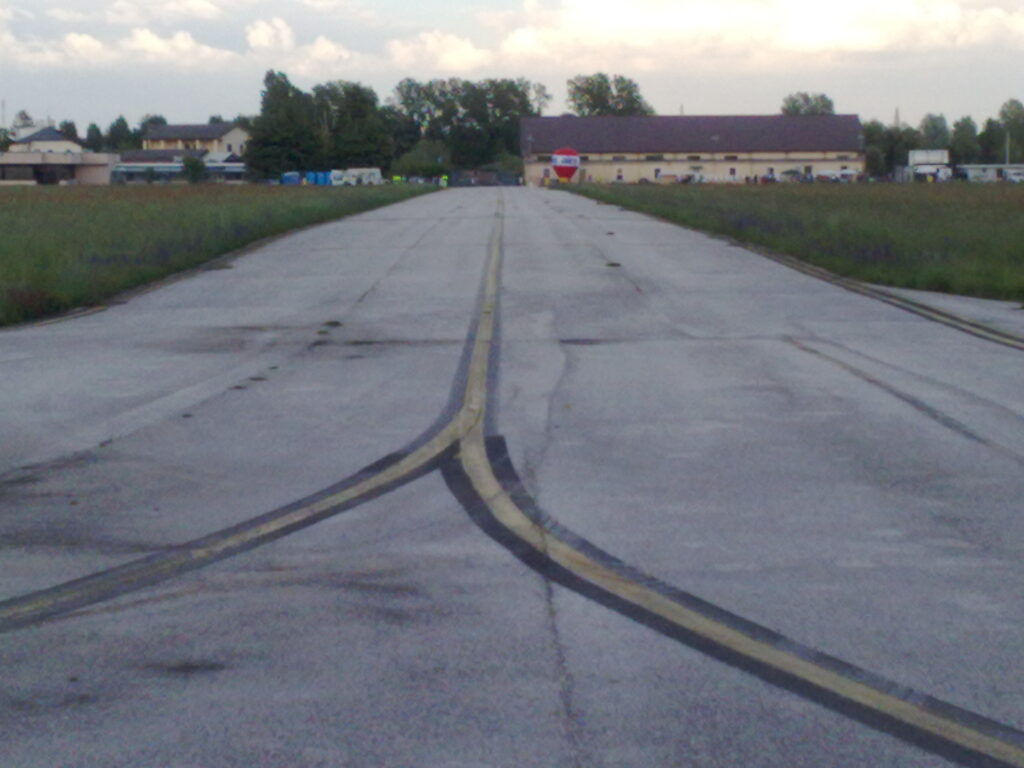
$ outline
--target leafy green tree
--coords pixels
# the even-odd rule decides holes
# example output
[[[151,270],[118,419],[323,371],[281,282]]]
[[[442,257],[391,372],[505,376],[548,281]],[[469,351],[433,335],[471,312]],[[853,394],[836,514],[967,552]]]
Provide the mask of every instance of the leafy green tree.
[[[919,131],[921,135],[921,149],[949,149],[951,138],[950,132],[945,116],[928,113],[923,117],[919,126]]]
[[[213,125],[222,124],[226,122],[223,117],[219,114],[215,114],[210,116],[208,120],[208,125]]]
[[[911,127],[903,125],[890,127],[886,133],[886,150],[885,155],[887,167],[892,170],[899,166],[907,166],[909,159],[909,151],[921,148],[922,142],[921,132]]]
[[[66,120],[59,123],[58,129],[64,136],[73,141],[79,141],[77,127],[74,121],[70,120]]]
[[[9,130],[5,127],[0,126],[0,152],[6,152],[12,143],[12,138]]]
[[[536,116],[542,115],[544,110],[553,98],[545,85],[541,83],[534,83],[530,85],[531,103],[533,111]]]
[[[293,85],[284,73],[269,71],[265,75],[260,114],[253,122],[250,141],[246,145],[245,160],[250,172],[258,178],[274,178],[286,171],[299,171],[314,170],[319,148],[317,139],[313,98]]]
[[[449,150],[455,167],[479,167],[495,161],[499,156],[519,153],[519,121],[522,116],[536,115],[549,98],[544,87],[524,79],[491,79],[475,82],[455,78],[422,82],[407,77],[396,86],[394,104],[425,139],[443,142]]]
[[[985,123],[982,130],[978,135],[978,140],[981,150],[981,162],[986,163],[1003,163],[1005,158],[1005,150],[1007,134],[1004,124],[990,117]]]
[[[601,72],[590,75],[579,75],[567,81],[569,105],[578,116],[619,116],[654,115],[654,110],[642,96],[638,84],[632,79],[619,75],[609,76]]]
[[[875,145],[865,147],[865,168],[866,172],[869,177],[877,178],[885,176],[888,172],[886,165],[886,157],[883,149]]]
[[[416,144],[413,148],[394,161],[391,167],[391,173],[407,177],[417,176],[430,178],[446,174],[451,171],[451,153],[443,142],[424,139]]]
[[[382,125],[390,138],[392,158],[393,161],[410,151],[420,141],[420,129],[416,122],[396,105],[391,104],[383,106],[380,110]]]
[[[796,92],[788,95],[784,98],[781,108],[781,114],[789,116],[820,115],[830,115],[835,114],[834,103],[825,93]]]
[[[141,119],[138,127],[134,132],[134,141],[137,146],[141,147],[147,134],[152,128],[160,126],[166,126],[168,123],[164,116],[157,114],[147,114]]]
[[[207,168],[203,160],[194,156],[186,156],[183,161],[183,175],[190,184],[196,184],[202,182],[207,178],[208,174]]]
[[[126,120],[123,116],[119,116],[109,127],[106,136],[105,145],[112,150],[117,151],[128,150],[138,148],[139,144],[137,135],[133,133]]]
[[[237,126],[244,128],[246,130],[251,132],[256,118],[255,116],[238,114],[231,122]]]
[[[1011,99],[1004,103],[999,112],[999,119],[1010,138],[1010,162],[1021,162],[1024,158],[1024,105],[1019,99]]]
[[[971,117],[967,116],[955,122],[952,130],[950,147],[951,159],[954,164],[965,164],[978,162],[982,154],[982,149],[979,141],[977,125]]]
[[[102,131],[96,123],[90,123],[87,129],[86,137],[83,145],[88,149],[94,152],[100,152],[104,147],[105,140]]]
[[[321,167],[342,168],[364,166],[372,167],[387,166],[392,158],[393,146],[378,106],[377,96],[373,89],[358,83],[339,80],[315,86],[313,90],[313,99],[319,148],[318,163]]]

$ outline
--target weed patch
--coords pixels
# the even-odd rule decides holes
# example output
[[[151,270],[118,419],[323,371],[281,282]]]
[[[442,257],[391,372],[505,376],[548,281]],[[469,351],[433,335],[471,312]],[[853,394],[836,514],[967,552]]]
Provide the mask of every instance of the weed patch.
[[[690,185],[574,185],[568,189],[598,201],[658,216],[667,220],[775,250],[837,273],[878,284],[1024,302],[1024,185],[974,185],[953,183],[926,185],[879,185],[783,184],[760,186]]]
[[[108,187],[0,187],[0,325],[22,322],[75,308],[99,304],[116,293],[189,269],[260,239],[311,224],[320,223],[403,200],[432,189],[419,185],[342,188],[200,185]]]

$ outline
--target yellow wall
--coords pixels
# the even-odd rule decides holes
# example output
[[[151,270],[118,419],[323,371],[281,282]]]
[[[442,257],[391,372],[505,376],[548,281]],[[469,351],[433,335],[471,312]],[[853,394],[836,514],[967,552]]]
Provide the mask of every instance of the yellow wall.
[[[748,178],[772,174],[781,181],[784,171],[794,169],[803,174],[809,166],[811,174],[828,173],[849,170],[859,173],[864,172],[864,158],[862,154],[809,152],[805,153],[736,153],[694,154],[665,153],[660,160],[649,160],[646,155],[630,154],[617,155],[605,154],[584,155],[573,182],[591,181],[599,183],[615,182],[636,183],[643,179],[653,182],[670,183],[683,176],[700,176],[708,182],[743,182]],[[546,173],[554,180],[555,175],[548,160],[541,161],[535,156],[528,156],[525,163],[525,179],[527,184],[542,184]]]
[[[240,155],[244,152],[245,146],[249,139],[249,133],[242,128],[236,126],[221,138],[212,140],[183,140],[179,139],[167,140],[144,140],[143,148],[148,150],[203,149],[213,152],[233,152]]]
[[[79,153],[83,151],[81,146],[71,141],[39,141],[41,142],[17,143],[11,145],[8,151],[14,153],[32,152],[59,153]]]

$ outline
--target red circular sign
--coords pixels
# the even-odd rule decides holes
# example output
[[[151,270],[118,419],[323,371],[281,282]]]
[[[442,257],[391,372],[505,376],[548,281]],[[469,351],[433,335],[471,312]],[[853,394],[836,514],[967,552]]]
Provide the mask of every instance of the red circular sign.
[[[571,148],[565,147],[556,150],[552,156],[552,165],[557,176],[563,181],[569,181],[580,166],[580,157],[578,152]]]

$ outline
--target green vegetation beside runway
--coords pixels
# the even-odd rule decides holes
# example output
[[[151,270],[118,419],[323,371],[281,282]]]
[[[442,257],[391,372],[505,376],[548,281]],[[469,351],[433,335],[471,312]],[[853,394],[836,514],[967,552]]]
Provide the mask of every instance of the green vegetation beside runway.
[[[871,283],[997,299],[1024,300],[1024,185],[914,184],[901,185],[885,184],[846,185],[821,184],[721,185],[574,185],[566,188],[604,203],[613,204],[787,254],[837,273]]]
[[[8,325],[100,303],[115,294],[188,269],[266,237],[397,202],[427,192],[433,187],[407,185],[349,188],[191,185],[183,186],[83,187],[17,187],[0,189],[0,325]]]

